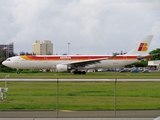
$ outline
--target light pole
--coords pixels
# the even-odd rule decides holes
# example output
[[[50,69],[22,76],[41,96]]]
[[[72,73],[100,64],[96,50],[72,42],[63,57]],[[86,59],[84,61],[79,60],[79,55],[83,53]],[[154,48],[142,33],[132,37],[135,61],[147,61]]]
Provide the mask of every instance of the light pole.
[[[68,43],[68,56],[69,54],[69,47],[70,43]]]
[[[115,79],[115,80],[114,93],[114,107],[115,117],[116,119],[116,85],[117,79]]]
[[[5,89],[6,87],[6,78],[9,77],[9,74],[5,76]]]
[[[5,88],[7,87],[6,82],[6,78],[9,77],[9,74],[5,76],[5,87],[3,89],[2,99],[2,101],[4,97],[6,101],[7,96],[6,98],[6,96],[8,91],[8,88]]]

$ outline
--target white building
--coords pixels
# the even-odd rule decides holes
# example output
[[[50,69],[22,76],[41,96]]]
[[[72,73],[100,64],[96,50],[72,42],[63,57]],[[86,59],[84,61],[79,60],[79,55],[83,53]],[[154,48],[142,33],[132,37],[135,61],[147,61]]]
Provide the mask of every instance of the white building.
[[[36,40],[35,43],[32,44],[32,50],[34,54],[39,55],[52,55],[53,53],[53,43],[50,43],[52,42],[48,40],[44,40],[41,44],[39,40]]]
[[[160,60],[156,60],[152,61],[148,61],[148,66],[155,66],[159,69],[157,70],[160,71]]]

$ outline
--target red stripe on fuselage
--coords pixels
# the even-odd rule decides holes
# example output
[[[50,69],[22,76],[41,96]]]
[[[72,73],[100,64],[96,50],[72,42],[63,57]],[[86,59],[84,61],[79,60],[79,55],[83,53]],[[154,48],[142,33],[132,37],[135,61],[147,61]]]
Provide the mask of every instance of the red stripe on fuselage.
[[[48,56],[47,55],[45,56],[41,55],[43,56],[33,56],[29,55],[24,57],[28,58],[25,60],[40,60],[38,61],[43,60],[43,61],[46,60],[86,60],[97,59],[106,58],[110,59],[110,58],[112,56],[105,56],[101,55],[103,56],[99,55],[95,56],[94,55],[92,56],[93,55],[88,56],[90,55],[86,56],[88,55],[84,56],[83,55],[81,56],[76,55],[78,56],[74,55],[76,56],[63,55],[65,56],[61,55],[63,56],[56,56],[52,55]],[[137,59],[137,56],[117,56],[119,55],[115,56],[117,57],[111,58],[111,60],[130,60]]]

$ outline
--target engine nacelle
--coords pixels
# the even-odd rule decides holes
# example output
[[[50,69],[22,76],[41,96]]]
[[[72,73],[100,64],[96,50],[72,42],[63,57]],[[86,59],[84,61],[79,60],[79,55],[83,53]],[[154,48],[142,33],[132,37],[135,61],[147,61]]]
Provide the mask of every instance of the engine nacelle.
[[[68,66],[67,65],[59,64],[57,65],[56,66],[56,70],[57,72],[61,72],[68,71]]]

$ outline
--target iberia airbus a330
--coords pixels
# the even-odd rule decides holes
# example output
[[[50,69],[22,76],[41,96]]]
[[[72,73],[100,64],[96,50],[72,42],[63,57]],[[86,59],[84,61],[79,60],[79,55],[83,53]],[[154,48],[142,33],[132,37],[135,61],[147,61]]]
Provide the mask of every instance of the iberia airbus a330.
[[[153,37],[153,35],[149,35],[145,37],[144,37],[141,42],[134,47],[131,51],[126,54],[122,55],[115,55],[117,56],[109,55],[29,55],[17,56],[11,57],[4,61],[3,62],[2,64],[8,67],[18,69],[16,70],[23,69],[56,69],[57,72],[67,71],[70,70],[74,70],[74,74],[86,74],[86,70],[89,69],[109,68],[116,68],[123,67],[127,65],[132,64],[142,59],[149,58],[152,56],[148,54],[148,49],[150,44]]]

